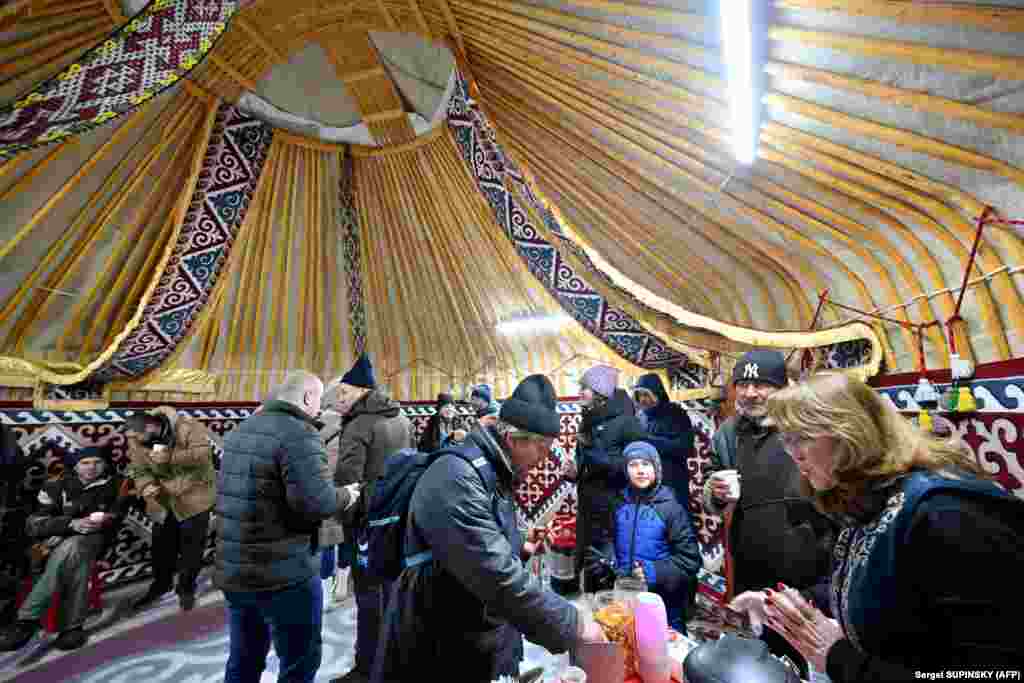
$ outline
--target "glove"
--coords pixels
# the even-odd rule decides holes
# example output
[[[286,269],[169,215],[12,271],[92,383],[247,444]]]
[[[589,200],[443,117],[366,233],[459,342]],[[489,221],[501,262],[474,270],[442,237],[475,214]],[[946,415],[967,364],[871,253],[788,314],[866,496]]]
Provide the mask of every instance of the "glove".
[[[361,483],[352,483],[341,487],[347,491],[349,498],[344,508],[346,511],[353,507],[359,499],[360,495]]]

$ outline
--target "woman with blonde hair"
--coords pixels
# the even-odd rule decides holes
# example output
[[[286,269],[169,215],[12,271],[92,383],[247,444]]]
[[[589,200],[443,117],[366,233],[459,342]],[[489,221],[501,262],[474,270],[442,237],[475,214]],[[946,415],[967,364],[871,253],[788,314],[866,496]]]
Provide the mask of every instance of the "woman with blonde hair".
[[[819,671],[825,671],[834,682],[914,680],[916,672],[1023,668],[1024,652],[1018,630],[1023,607],[1019,582],[1024,573],[1024,503],[998,486],[959,442],[934,439],[899,414],[893,405],[865,384],[841,372],[819,373],[768,398],[768,413],[781,432],[784,447],[799,468],[807,493],[821,510],[845,525],[836,545],[826,615],[795,590],[782,586],[736,598],[742,607],[784,636]]]

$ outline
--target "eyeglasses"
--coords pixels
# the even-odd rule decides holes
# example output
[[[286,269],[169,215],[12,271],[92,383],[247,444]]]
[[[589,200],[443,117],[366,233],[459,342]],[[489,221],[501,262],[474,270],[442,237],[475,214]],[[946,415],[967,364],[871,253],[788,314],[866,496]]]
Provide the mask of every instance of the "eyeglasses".
[[[808,444],[813,441],[816,437],[796,432],[780,432],[780,439],[784,449],[787,453],[791,453],[800,447]]]

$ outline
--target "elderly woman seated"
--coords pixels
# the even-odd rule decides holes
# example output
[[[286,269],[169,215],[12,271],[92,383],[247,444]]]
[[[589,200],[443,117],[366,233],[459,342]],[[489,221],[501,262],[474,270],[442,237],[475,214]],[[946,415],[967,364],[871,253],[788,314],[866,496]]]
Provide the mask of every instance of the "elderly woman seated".
[[[71,466],[60,479],[47,483],[39,493],[39,510],[27,520],[27,532],[46,556],[42,574],[35,579],[32,590],[19,608],[16,623],[0,637],[0,651],[17,650],[24,646],[39,628],[41,619],[49,608],[53,594],[59,591],[63,629],[54,644],[57,648],[67,650],[79,648],[88,641],[83,628],[88,609],[88,582],[93,563],[100,558],[112,540],[123,513],[123,499],[119,499],[120,477],[113,473],[102,448],[87,448],[69,457]]]
[[[738,596],[733,604],[784,636],[817,669],[837,682],[916,680],[916,673],[1024,668],[1019,622],[1024,606],[1018,580],[1024,575],[1024,503],[994,483],[960,443],[933,439],[900,415],[890,403],[863,383],[842,373],[822,373],[772,395],[767,409],[781,431],[784,446],[801,471],[807,492],[822,511],[841,521],[845,527],[836,544],[828,603],[815,606],[803,595],[782,585]]]

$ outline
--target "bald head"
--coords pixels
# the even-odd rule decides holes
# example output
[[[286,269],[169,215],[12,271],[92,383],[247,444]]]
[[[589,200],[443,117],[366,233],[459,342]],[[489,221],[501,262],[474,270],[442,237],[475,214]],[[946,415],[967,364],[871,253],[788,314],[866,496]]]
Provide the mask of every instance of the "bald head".
[[[284,382],[274,393],[276,399],[296,406],[312,417],[319,415],[321,399],[324,391],[323,382],[316,376],[311,373],[302,370],[289,373]]]

